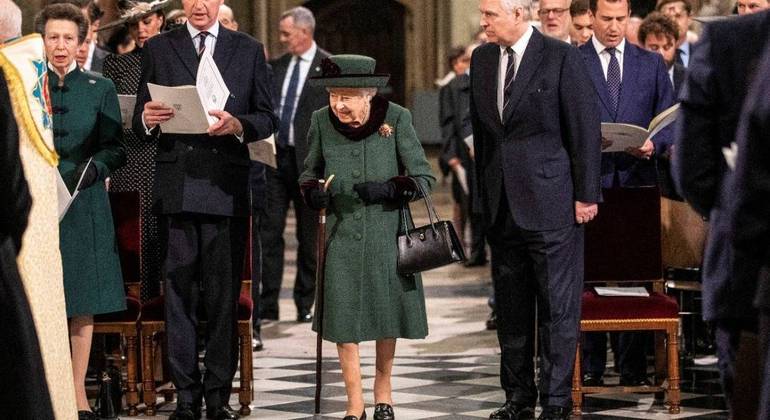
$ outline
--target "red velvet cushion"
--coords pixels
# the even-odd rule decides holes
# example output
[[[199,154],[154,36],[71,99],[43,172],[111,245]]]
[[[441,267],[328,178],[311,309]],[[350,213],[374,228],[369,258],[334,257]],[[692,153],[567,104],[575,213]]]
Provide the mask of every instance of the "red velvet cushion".
[[[126,303],[127,309],[123,311],[103,314],[95,315],[94,318],[94,322],[135,322],[138,320],[142,306],[139,300],[130,296],[126,296]]]
[[[582,301],[582,320],[623,319],[666,318],[679,318],[679,309],[676,300],[672,297],[656,292],[650,293],[650,297],[607,297],[597,295],[595,291],[591,289],[583,292]]]
[[[142,308],[141,321],[165,321],[164,296],[159,296],[147,302],[146,302]],[[241,293],[239,297],[238,306],[238,320],[249,320],[253,311],[253,302],[249,293]],[[202,309],[202,305],[199,306],[199,320],[205,321],[205,313]]]

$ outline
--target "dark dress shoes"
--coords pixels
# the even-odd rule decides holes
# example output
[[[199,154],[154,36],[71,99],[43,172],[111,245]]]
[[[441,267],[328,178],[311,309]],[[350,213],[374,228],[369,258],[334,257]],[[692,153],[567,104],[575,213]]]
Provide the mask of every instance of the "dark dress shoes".
[[[207,419],[218,420],[235,420],[239,418],[239,415],[233,410],[229,406],[225,405],[217,408],[207,409]]]
[[[486,265],[488,261],[486,257],[483,255],[475,254],[477,255],[471,255],[471,256],[464,264],[465,267],[477,267]]]
[[[89,410],[80,410],[82,411],[78,411],[78,420],[100,420],[99,416],[98,416],[93,412]]]
[[[393,409],[391,405],[383,403],[375,404],[374,417],[373,415],[374,420],[394,420],[395,418]]]
[[[534,419],[534,407],[515,403],[511,401],[507,401],[502,407],[490,414],[489,419],[516,420],[529,420]]]
[[[252,341],[252,350],[255,351],[259,351],[263,350],[264,346],[259,332],[253,332]]]
[[[365,420],[367,417],[366,413],[364,410],[361,415],[362,416],[357,417],[352,415],[346,416],[342,419],[345,420]]]
[[[312,322],[312,313],[308,310],[299,310],[298,313],[297,318],[297,322],[302,323],[307,323]]]
[[[497,319],[495,311],[491,312],[487,320],[486,321],[486,329],[489,330],[496,330],[497,328]]]
[[[571,409],[565,407],[555,406],[545,406],[543,411],[538,418],[538,420],[569,420],[571,413]]]
[[[197,420],[201,419],[201,413],[200,408],[188,403],[178,403],[176,408],[174,412],[170,416],[169,420]]]
[[[601,375],[597,375],[592,373],[587,373],[583,375],[583,386],[588,387],[594,387],[603,386],[604,384],[603,380]]]

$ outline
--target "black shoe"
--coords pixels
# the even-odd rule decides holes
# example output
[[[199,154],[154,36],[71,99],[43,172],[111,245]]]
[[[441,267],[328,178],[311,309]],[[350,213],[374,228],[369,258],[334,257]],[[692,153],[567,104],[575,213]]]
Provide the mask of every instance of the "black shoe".
[[[601,375],[598,375],[590,373],[583,374],[583,386],[588,387],[594,387],[603,386],[604,384],[603,380]]]
[[[88,410],[80,410],[82,411],[78,411],[78,420],[100,420],[98,416],[92,411]]]
[[[342,419],[345,420],[364,420],[367,418],[365,410],[362,413],[362,415],[358,417],[352,415],[346,416]]]
[[[207,408],[207,419],[220,420],[235,420],[239,418],[239,415],[227,405],[225,405],[215,409],[211,409]]]
[[[528,406],[521,404],[517,404],[511,401],[507,401],[502,407],[490,414],[489,419],[518,420],[527,420],[534,419],[534,407]]]
[[[538,420],[570,420],[571,410],[564,407],[554,406],[547,406],[543,408],[543,411],[538,418]]]
[[[391,405],[383,403],[380,403],[375,405],[373,420],[394,420],[395,418],[393,409]]]
[[[496,330],[497,328],[497,319],[495,311],[491,312],[487,320],[486,321],[486,329],[489,330]]]
[[[621,386],[631,387],[635,387],[652,386],[651,382],[644,376],[621,376],[620,381]]]
[[[176,408],[168,420],[199,420],[201,417],[201,413],[200,408],[192,404],[186,403],[178,403]]]
[[[486,257],[482,255],[472,255],[471,256],[464,264],[465,267],[477,267],[486,265],[488,261]]]
[[[253,332],[252,341],[252,350],[255,351],[259,351],[263,350],[263,343],[261,339],[261,336],[259,332]]]
[[[297,322],[302,323],[307,323],[312,322],[313,317],[311,311],[307,310],[298,310],[297,321]]]

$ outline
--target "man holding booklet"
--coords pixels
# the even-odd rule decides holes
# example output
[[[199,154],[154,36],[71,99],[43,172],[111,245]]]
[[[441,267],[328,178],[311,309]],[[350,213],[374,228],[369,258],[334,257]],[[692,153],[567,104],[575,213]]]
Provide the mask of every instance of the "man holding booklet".
[[[133,122],[133,129],[148,141],[158,142],[154,196],[154,210],[166,219],[168,246],[164,269],[166,326],[170,367],[173,381],[178,391],[178,406],[170,418],[187,420],[199,417],[202,399],[205,395],[208,418],[221,419],[237,418],[227,405],[237,361],[236,311],[248,229],[249,204],[248,199],[249,156],[246,143],[269,137],[279,124],[272,110],[263,46],[247,35],[222,28],[216,19],[223,0],[182,0],[188,21],[186,25],[150,39],[145,45],[141,78]],[[205,367],[206,375],[202,382],[197,362],[196,327],[199,304],[207,315]]]
[[[626,28],[630,17],[630,0],[590,0],[590,8],[594,16],[594,36],[585,44],[580,47],[600,103],[604,154],[601,161],[602,188],[654,186],[658,184],[654,154],[664,154],[673,140],[670,127],[657,130],[673,120],[676,110],[671,108],[674,102],[673,91],[666,67],[661,56],[633,45],[625,39]],[[620,333],[616,350],[616,359],[621,375],[621,385],[634,386],[646,384],[646,361],[644,353],[644,333]],[[606,364],[606,333],[590,333],[585,335],[583,347],[584,386],[597,386],[603,384],[602,378]]]

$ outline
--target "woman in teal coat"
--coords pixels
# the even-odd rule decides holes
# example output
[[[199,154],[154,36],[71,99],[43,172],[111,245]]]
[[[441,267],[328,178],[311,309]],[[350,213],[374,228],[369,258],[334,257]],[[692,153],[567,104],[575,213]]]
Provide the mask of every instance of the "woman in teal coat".
[[[327,208],[327,237],[322,334],[324,339],[337,343],[348,398],[346,420],[366,419],[361,381],[358,342],[376,340],[375,419],[394,419],[390,380],[397,338],[423,339],[428,333],[424,294],[420,276],[400,276],[397,272],[397,238],[400,225],[399,206],[417,196],[414,182],[419,182],[427,192],[436,181],[413,127],[410,112],[376,94],[376,89],[385,86],[388,76],[374,74],[375,60],[365,56],[339,55],[324,59],[322,76],[307,81],[328,88],[330,105],[312,114],[309,136],[310,148],[300,180],[305,201],[314,209]],[[318,187],[318,180],[334,176],[327,193]]]
[[[125,160],[119,104],[114,86],[110,81],[92,73],[82,71],[75,62],[76,49],[85,39],[87,24],[80,10],[69,4],[54,4],[43,9],[36,19],[36,26],[43,35],[49,66],[48,76],[53,116],[54,145],[60,158],[58,169],[70,192],[79,191],[60,224],[60,239],[67,315],[69,319],[74,377],[79,419],[98,419],[89,407],[84,385],[93,329],[93,315],[125,310],[125,297],[110,206],[104,181],[112,171],[124,164]]]

